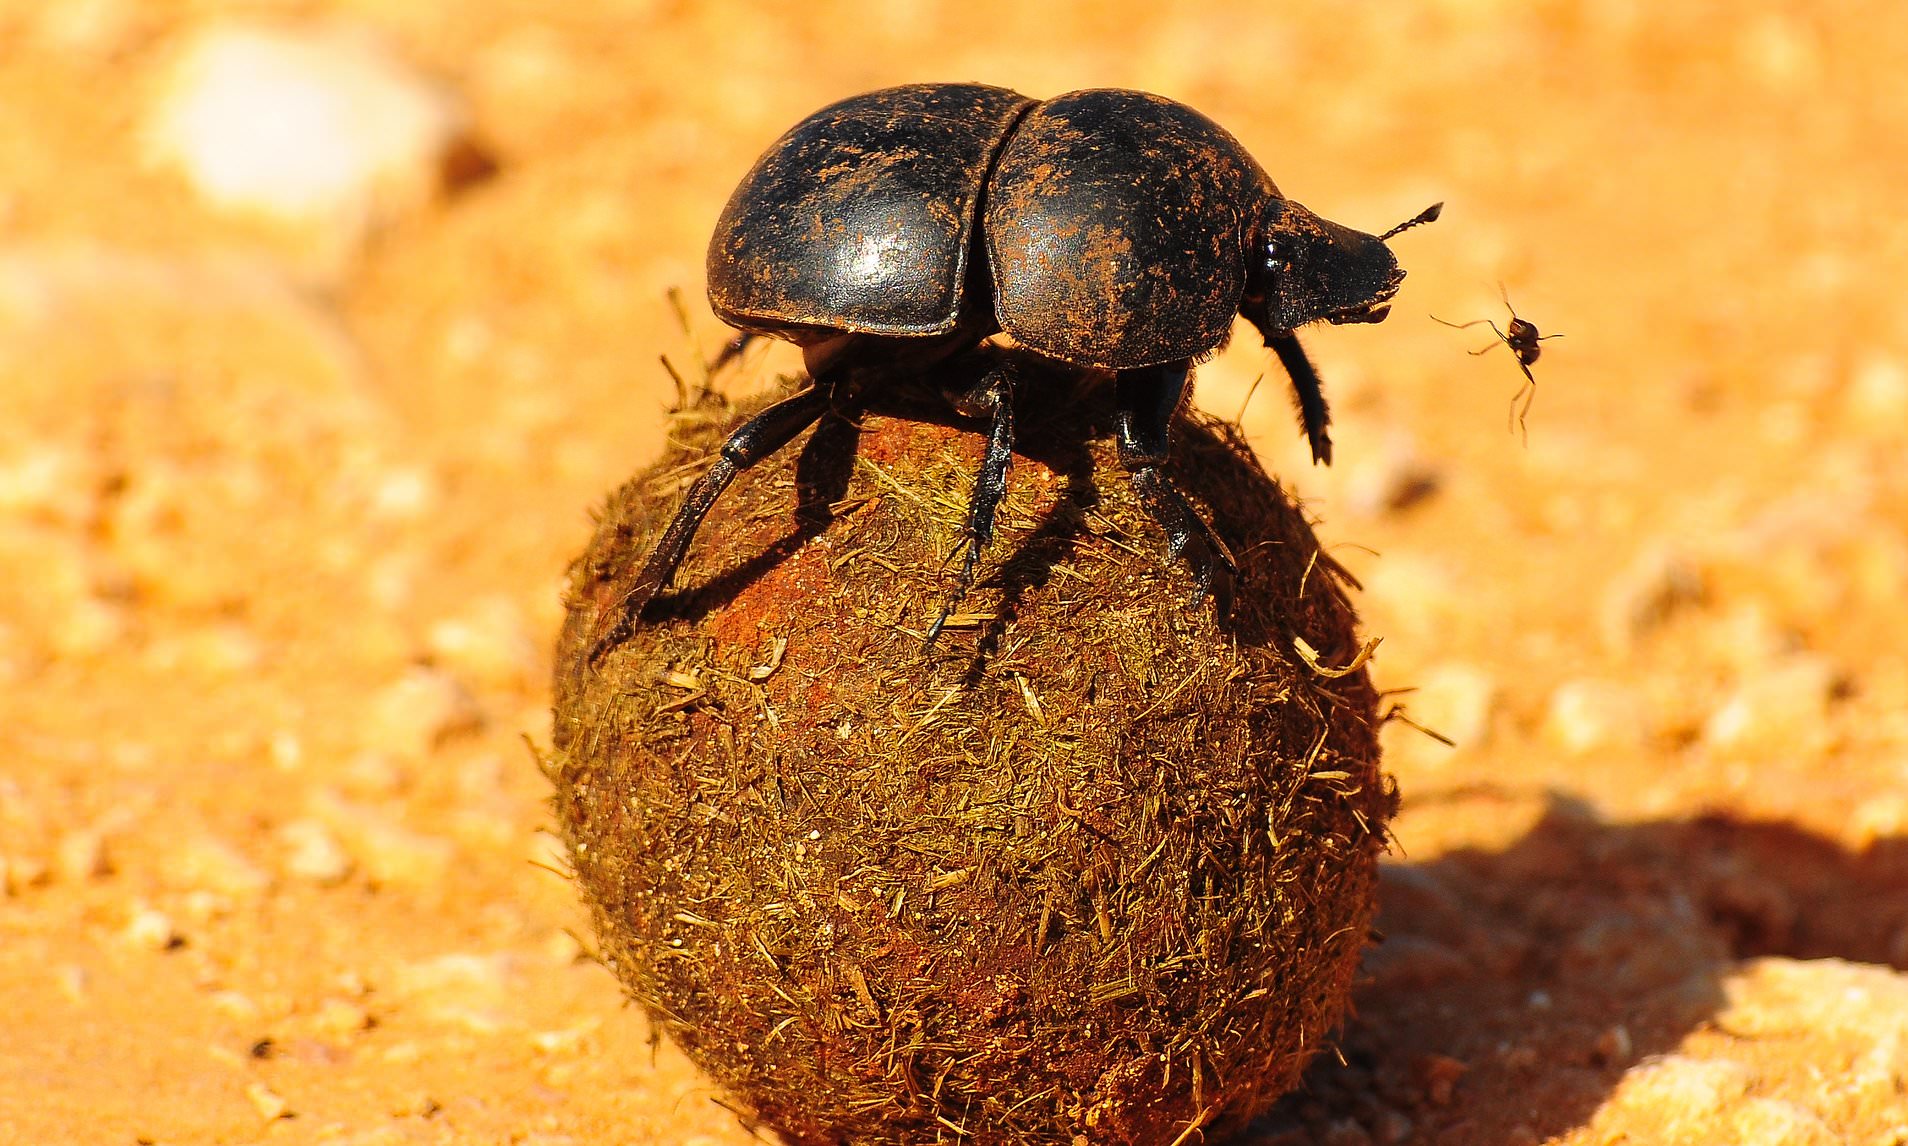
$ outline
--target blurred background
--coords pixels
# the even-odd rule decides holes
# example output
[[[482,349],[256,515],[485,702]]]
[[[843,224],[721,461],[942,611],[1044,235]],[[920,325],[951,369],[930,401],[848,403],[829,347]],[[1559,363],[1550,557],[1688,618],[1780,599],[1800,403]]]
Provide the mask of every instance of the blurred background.
[[[1387,323],[1308,333],[1336,413],[1337,466],[1311,467],[1278,368],[1249,336],[1200,370],[1198,402],[1238,421],[1363,587],[1379,685],[1454,748],[1393,721],[1385,745],[1405,800],[1356,1017],[1257,1138],[1268,1143],[1908,1142],[1908,318],[1899,295],[1907,265],[1908,17],[1887,1],[1446,0],[1415,5],[807,3],[0,0],[0,1014],[0,1142],[747,1142],[748,1134],[585,957],[584,919],[561,877],[531,743],[547,743],[547,677],[563,572],[603,495],[660,449],[673,390],[658,354],[693,372],[726,338],[701,298],[703,245],[732,185],[781,130],[833,99],[894,82],[974,79],[1044,96],[1083,86],[1143,87],[1192,104],[1234,132],[1294,200],[1371,232],[1444,199],[1444,219],[1394,240],[1410,277]],[[1507,318],[1499,287],[1547,341],[1525,440],[1508,419],[1522,376],[1487,331],[1432,323]],[[724,383],[740,394],[796,363],[782,348],[754,351]]]

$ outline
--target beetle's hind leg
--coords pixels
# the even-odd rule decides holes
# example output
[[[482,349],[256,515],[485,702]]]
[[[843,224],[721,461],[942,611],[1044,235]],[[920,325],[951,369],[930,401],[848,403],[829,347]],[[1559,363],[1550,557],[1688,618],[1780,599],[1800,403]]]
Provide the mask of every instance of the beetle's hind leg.
[[[971,417],[987,417],[991,420],[986,444],[971,500],[962,545],[962,565],[956,590],[943,607],[926,634],[924,643],[930,645],[937,639],[955,606],[972,586],[979,554],[993,539],[996,512],[1006,489],[1014,439],[1014,424],[1012,408],[1013,386],[1010,368],[1003,364],[994,367],[972,388],[949,396],[956,411]]]
[[[1160,468],[1169,458],[1171,421],[1186,395],[1191,363],[1182,361],[1120,372],[1117,377],[1117,441],[1120,458],[1143,505],[1167,534],[1169,557],[1185,559],[1192,568],[1196,588],[1190,602],[1195,604],[1210,591],[1217,615],[1229,614],[1237,566],[1231,552]]]
[[[594,663],[628,637],[641,613],[658,592],[669,583],[707,513],[737,475],[788,445],[792,440],[830,410],[831,386],[825,381],[816,381],[804,390],[768,407],[736,428],[724,442],[708,470],[691,486],[683,502],[629,591],[612,610],[614,618],[609,628],[593,642],[589,659]]]

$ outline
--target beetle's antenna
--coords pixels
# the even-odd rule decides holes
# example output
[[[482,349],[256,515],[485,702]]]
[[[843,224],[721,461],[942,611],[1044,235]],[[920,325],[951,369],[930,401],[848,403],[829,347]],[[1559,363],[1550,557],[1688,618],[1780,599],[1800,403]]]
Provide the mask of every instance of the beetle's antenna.
[[[1440,217],[1444,201],[1439,201],[1409,219],[1378,236],[1381,242],[1413,227],[1434,222]]]

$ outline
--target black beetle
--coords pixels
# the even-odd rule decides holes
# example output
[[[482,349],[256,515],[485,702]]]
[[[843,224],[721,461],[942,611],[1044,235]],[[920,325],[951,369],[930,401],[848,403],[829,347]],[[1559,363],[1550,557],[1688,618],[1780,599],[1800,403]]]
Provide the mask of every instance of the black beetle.
[[[1223,613],[1236,566],[1222,542],[1160,470],[1194,361],[1224,345],[1236,315],[1256,325],[1290,374],[1315,461],[1330,462],[1329,417],[1317,374],[1292,331],[1305,322],[1380,322],[1404,276],[1383,240],[1409,226],[1437,218],[1438,205],[1378,237],[1342,227],[1287,199],[1235,138],[1193,109],[1154,94],[1112,89],[1079,91],[1041,102],[1003,88],[974,84],[916,84],[870,92],[829,105],[773,143],[739,184],[716,225],[708,253],[708,293],[715,314],[741,330],[801,344],[812,384],[736,428],[669,525],[596,652],[615,644],[679,565],[705,513],[738,472],[785,446],[830,409],[835,389],[853,368],[878,365],[911,372],[966,351],[1000,331],[1040,356],[1116,374],[1118,448],[1140,498],[1195,574],[1197,599],[1210,589]],[[1012,368],[997,364],[976,383],[949,397],[958,412],[990,420],[988,442],[970,508],[962,587],[990,538],[1012,453]]]

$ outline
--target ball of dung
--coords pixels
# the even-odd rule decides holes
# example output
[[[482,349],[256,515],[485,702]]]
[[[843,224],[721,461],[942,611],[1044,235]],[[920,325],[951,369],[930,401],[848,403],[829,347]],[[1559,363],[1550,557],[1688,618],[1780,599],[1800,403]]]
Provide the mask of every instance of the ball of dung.
[[[1341,1017],[1372,912],[1375,861],[1396,799],[1377,763],[1375,694],[1362,670],[1332,676],[1359,648],[1341,576],[1298,510],[1223,425],[1181,419],[1170,472],[1239,557],[1238,595],[1229,617],[1218,621],[1134,493],[1110,437],[1110,387],[1089,380],[1021,387],[1017,448],[995,540],[982,555],[976,582],[931,648],[922,639],[950,592],[983,437],[948,414],[831,416],[795,445],[741,475],[706,520],[674,584],[628,638],[592,665],[589,651],[726,427],[713,418],[681,421],[672,454],[616,492],[570,576],[555,707],[555,809],[607,963],[652,1021],[729,1092],[731,1104],[796,1143],[1013,1142],[1164,1143],[1240,1125],[1286,1090]]]

